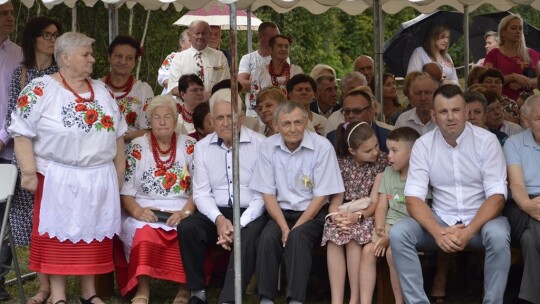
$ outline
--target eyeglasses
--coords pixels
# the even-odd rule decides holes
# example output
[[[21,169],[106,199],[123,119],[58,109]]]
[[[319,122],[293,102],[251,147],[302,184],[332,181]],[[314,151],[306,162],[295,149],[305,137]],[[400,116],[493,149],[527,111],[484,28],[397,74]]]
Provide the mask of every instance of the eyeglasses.
[[[354,115],[360,115],[366,110],[372,107],[369,105],[363,108],[358,108],[348,109],[342,108],[341,111],[343,115],[348,115],[352,113]]]
[[[47,32],[42,32],[40,35],[46,40],[53,40],[53,37],[55,41],[59,36],[59,33],[57,32],[53,33]]]

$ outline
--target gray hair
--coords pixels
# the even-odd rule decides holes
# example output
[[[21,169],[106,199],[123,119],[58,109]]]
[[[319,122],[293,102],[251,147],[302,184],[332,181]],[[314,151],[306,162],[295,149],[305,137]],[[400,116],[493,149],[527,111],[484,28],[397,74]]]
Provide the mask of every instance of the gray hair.
[[[189,29],[185,29],[184,32],[183,30],[179,37],[179,44],[180,44],[185,41],[189,41],[189,37],[188,35]]]
[[[89,37],[84,34],[77,32],[66,32],[56,39],[54,47],[54,57],[56,62],[59,67],[63,67],[63,63],[61,59],[62,54],[66,53],[66,54],[70,55],[75,49],[80,47],[91,46],[95,41],[94,39]]]
[[[319,75],[320,77],[320,73],[325,70],[330,70],[335,79],[337,76],[336,72],[334,68],[328,65],[324,64],[318,64],[314,66],[309,75],[311,77],[314,79],[316,79]]]
[[[324,74],[315,78],[315,80],[318,88],[323,82],[324,81],[331,81],[329,82],[335,81],[336,78],[332,75]]]
[[[232,103],[232,93],[230,89],[228,88],[224,88],[217,91],[213,94],[212,95],[209,100],[210,112],[213,116],[214,112],[214,107],[216,103],[221,102],[225,102]],[[242,113],[242,100],[240,96],[240,95],[237,96],[238,112],[239,114]]]
[[[491,31],[487,31],[484,36],[484,39],[487,39],[489,37],[493,37],[498,44],[499,40],[499,37],[497,32],[490,30]]]
[[[175,122],[178,118],[178,116],[176,102],[172,96],[170,95],[159,95],[155,97],[154,97],[150,103],[149,104],[147,110],[147,116],[150,120],[151,119],[154,109],[161,106],[167,107],[172,110],[172,111],[175,116]]]
[[[276,107],[274,115],[274,123],[278,124],[278,119],[280,114],[289,114],[293,112],[294,110],[299,109],[302,111],[303,115],[307,122],[309,116],[307,110],[300,102],[288,100],[282,103],[281,103]]]
[[[521,110],[521,113],[525,114],[525,116],[529,117],[531,113],[533,104],[538,103],[540,102],[540,95],[531,95],[531,96],[527,98],[524,104],[520,110]]]
[[[346,88],[351,81],[356,80],[357,80],[361,81],[363,86],[367,86],[367,80],[365,76],[361,73],[357,71],[352,71],[345,75],[341,80],[341,89],[343,93],[344,89],[345,88]]]

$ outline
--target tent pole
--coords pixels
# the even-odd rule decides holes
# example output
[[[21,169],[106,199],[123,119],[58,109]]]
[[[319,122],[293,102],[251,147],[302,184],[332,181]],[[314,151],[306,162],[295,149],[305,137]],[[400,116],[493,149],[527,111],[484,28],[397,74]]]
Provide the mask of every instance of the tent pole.
[[[75,4],[76,5],[72,8],[71,13],[72,13],[71,24],[72,31],[77,31],[77,5]]]
[[[469,73],[469,19],[469,7],[466,3],[464,6],[464,16],[463,20],[464,38],[464,84],[465,90],[468,89],[467,85],[467,81]]]
[[[109,26],[109,45],[118,34],[118,12],[114,5],[115,4],[108,4]]]
[[[132,9],[128,10],[130,11],[128,23],[128,33],[131,37],[132,35],[133,20],[134,14],[134,10]]]
[[[144,48],[144,44],[147,33],[147,29],[148,29],[150,15],[151,11],[149,10],[148,9],[147,13],[144,30],[143,29],[143,34],[141,40],[141,49],[143,49]],[[136,79],[139,79],[139,75],[142,59],[142,55],[138,57],[138,61],[136,75]]]
[[[381,110],[378,118],[382,120],[383,115],[384,111],[383,106],[383,92],[382,94],[383,70],[382,46],[384,27],[382,5],[380,0],[373,0],[373,16],[374,38],[374,48],[375,46],[374,56],[375,70],[376,72],[374,76],[375,94],[377,101],[379,101],[380,109]]]
[[[252,11],[251,8],[251,4],[246,11],[247,13],[247,48],[248,46],[247,52],[248,54],[252,52],[252,29],[251,20],[252,14],[251,16]]]
[[[230,35],[231,57],[230,73],[231,75],[231,92],[232,128],[233,132],[232,139],[233,143],[232,147],[233,165],[233,218],[234,240],[233,252],[234,256],[234,267],[235,275],[234,279],[235,287],[235,303],[242,303],[241,250],[240,203],[239,164],[239,137],[240,131],[238,123],[240,114],[238,110],[239,101],[238,98],[238,80],[237,57],[237,18],[236,3],[234,0],[230,5]]]

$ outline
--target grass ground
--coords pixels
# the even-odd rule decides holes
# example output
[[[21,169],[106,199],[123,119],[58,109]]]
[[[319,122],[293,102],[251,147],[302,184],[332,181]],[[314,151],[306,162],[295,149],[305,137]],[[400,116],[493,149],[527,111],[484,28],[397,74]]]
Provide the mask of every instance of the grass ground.
[[[481,273],[473,263],[466,276],[468,280],[463,280],[463,277],[458,277],[455,265],[452,265],[448,278],[447,297],[446,303],[451,304],[472,304],[481,303],[481,292],[482,288],[481,277]],[[169,282],[153,280],[151,287],[152,292],[151,297],[151,303],[161,304],[171,303],[177,291],[177,285]],[[324,293],[320,287],[314,287],[318,284],[311,284],[308,288],[308,295],[311,299],[307,303],[319,304],[326,303],[330,303],[330,299],[329,295]],[[70,277],[67,282],[67,286],[68,304],[74,303],[78,303],[79,293],[79,280],[75,277]],[[18,255],[22,273],[28,273],[28,247],[18,247]],[[25,281],[24,287],[25,293],[27,298],[35,294],[38,290],[39,286],[36,278]],[[12,299],[3,303],[20,303],[17,286],[16,282],[6,285],[8,292],[12,295]],[[209,292],[209,303],[216,303],[219,295],[219,288],[217,287],[220,283],[217,280],[212,283]],[[105,300],[110,304],[130,303],[128,299],[122,299],[115,288],[114,296]],[[253,304],[258,303],[258,298],[254,295],[247,295],[243,300],[244,303]],[[284,298],[283,291],[281,291],[276,301],[277,304],[286,303]],[[7,278],[8,280],[15,277],[12,271]],[[429,282],[430,273],[426,274],[426,282]],[[510,303],[508,300],[504,303]]]

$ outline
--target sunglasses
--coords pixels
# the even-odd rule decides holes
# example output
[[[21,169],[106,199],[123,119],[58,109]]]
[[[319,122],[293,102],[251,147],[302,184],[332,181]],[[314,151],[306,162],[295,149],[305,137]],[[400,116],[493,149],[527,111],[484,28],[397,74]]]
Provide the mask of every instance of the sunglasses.
[[[368,106],[367,106],[363,108],[358,108],[348,109],[342,108],[341,111],[343,115],[348,115],[351,113],[354,115],[361,115],[363,112],[371,107],[369,104]]]

